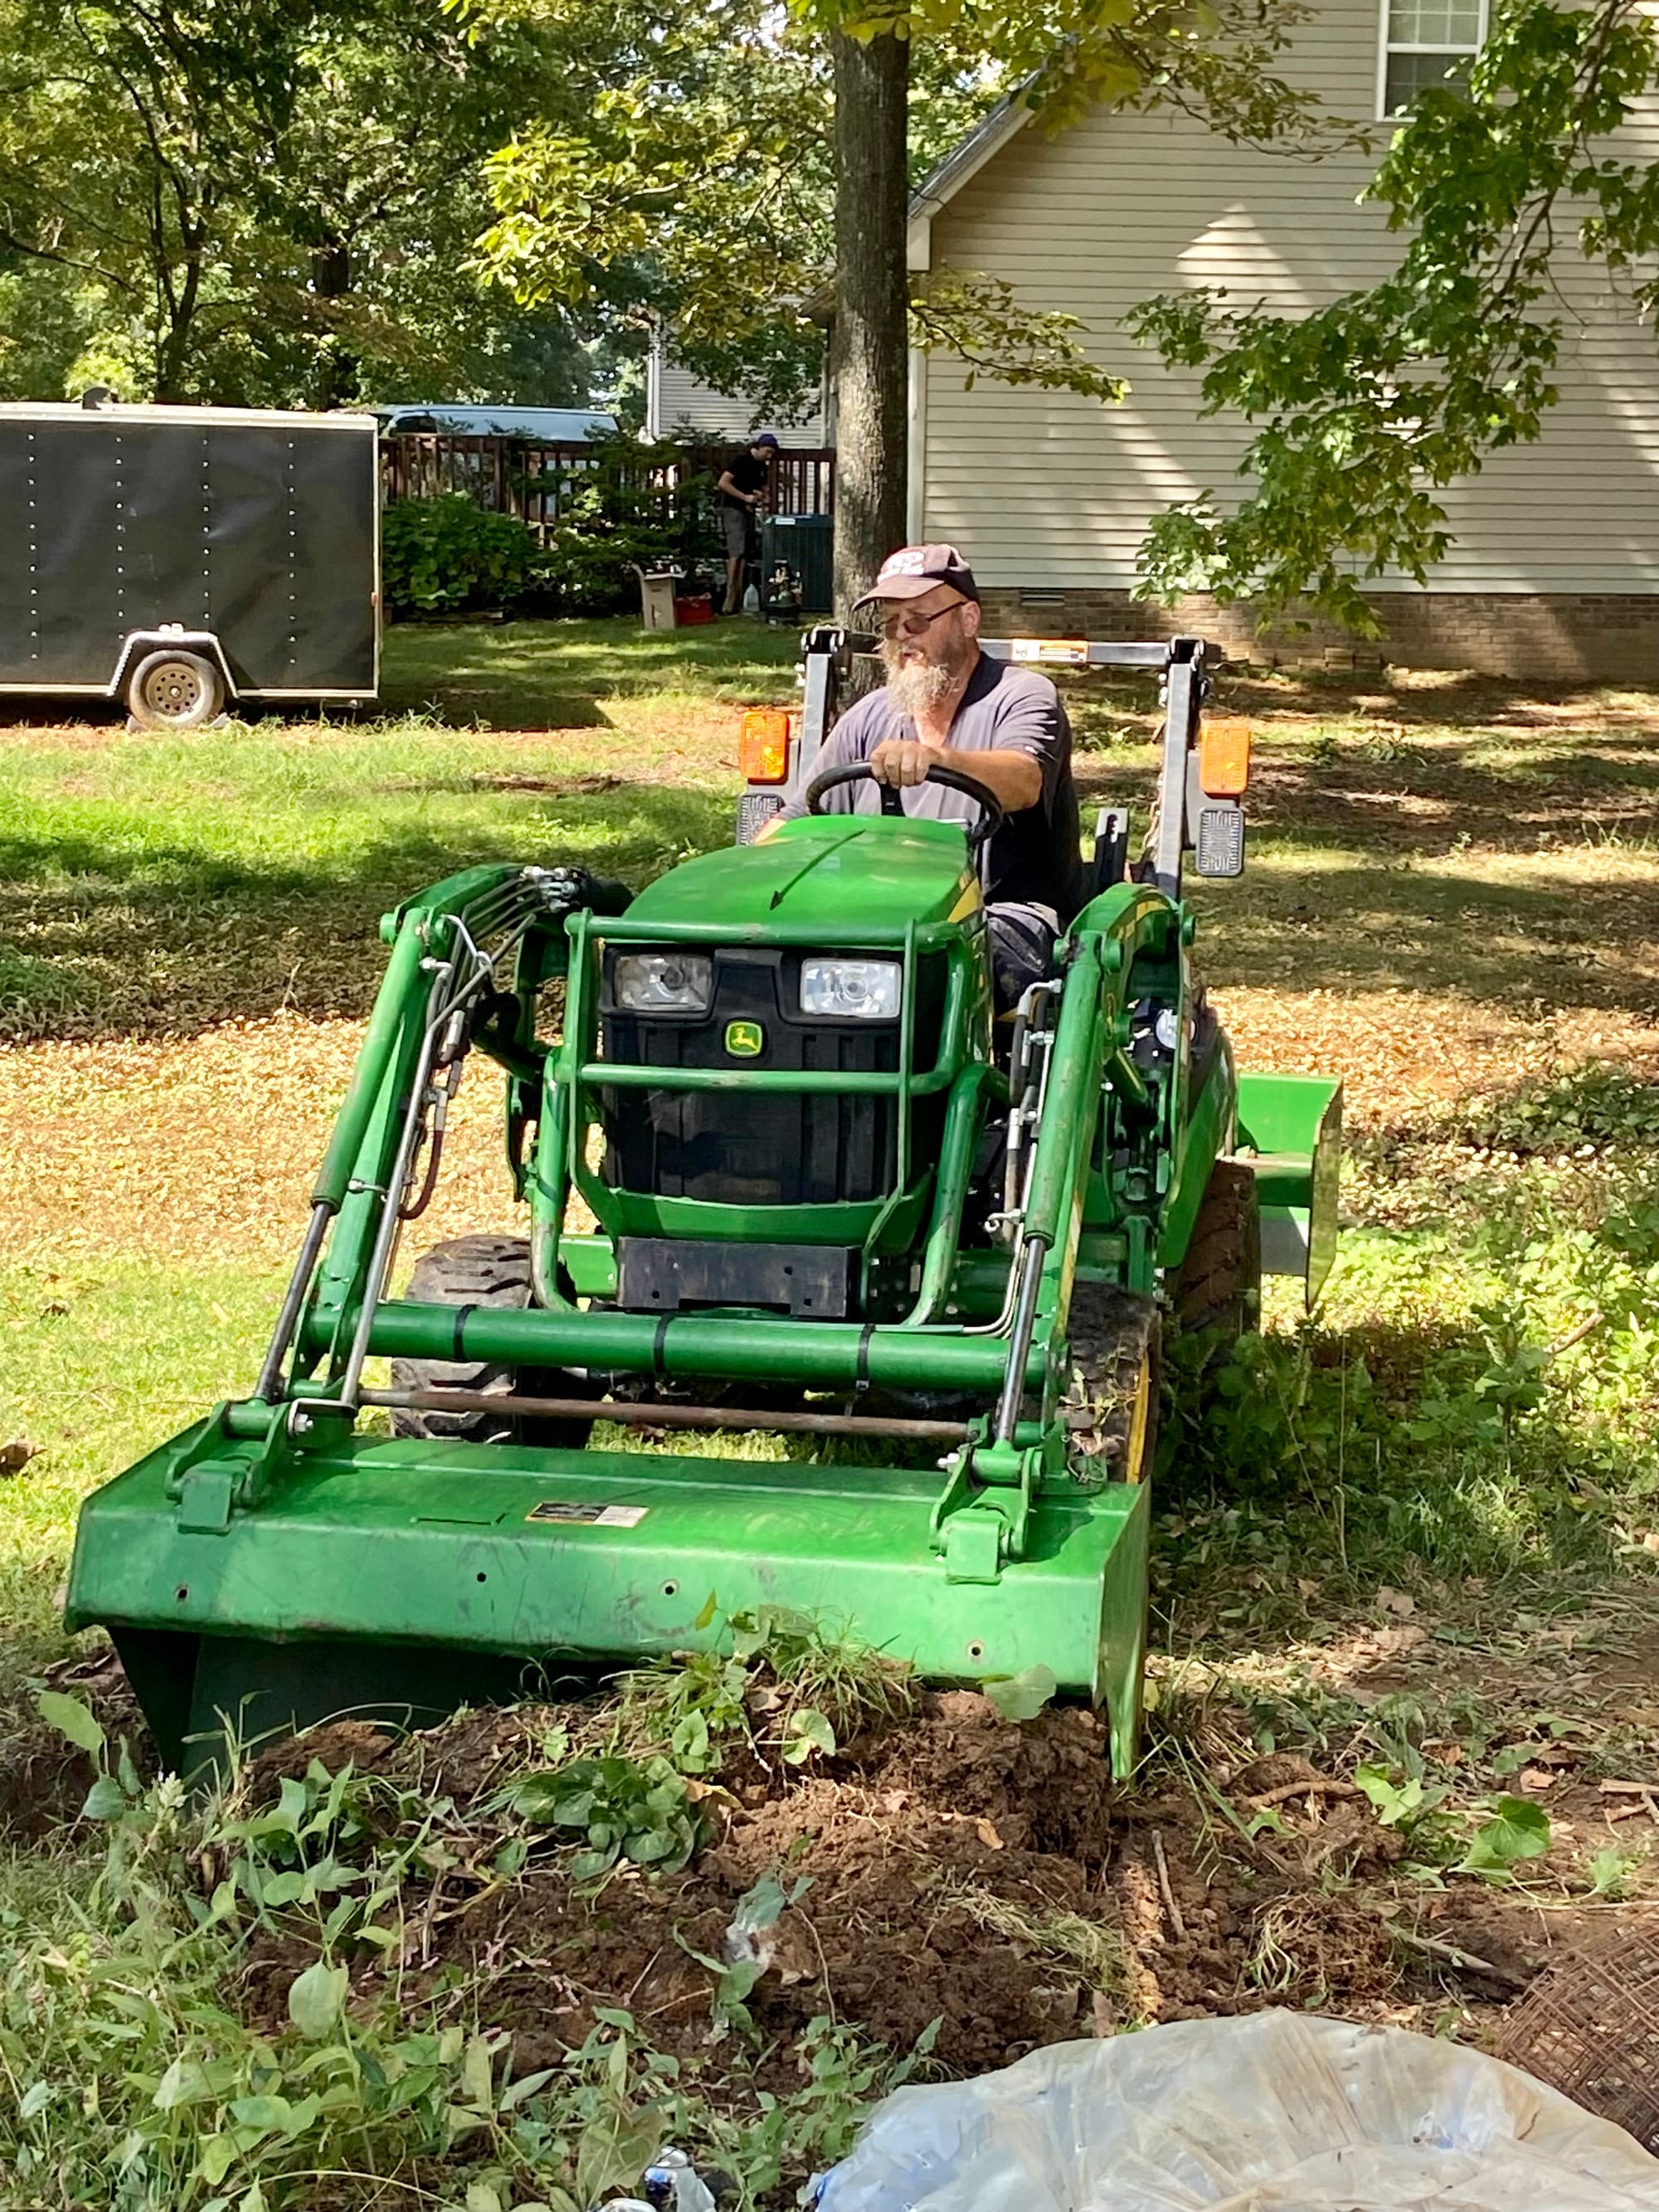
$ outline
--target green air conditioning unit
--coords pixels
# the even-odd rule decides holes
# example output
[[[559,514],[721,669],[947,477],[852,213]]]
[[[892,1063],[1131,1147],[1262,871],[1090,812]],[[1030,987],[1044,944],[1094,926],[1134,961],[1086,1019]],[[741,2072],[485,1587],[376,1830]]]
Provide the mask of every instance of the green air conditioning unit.
[[[761,527],[761,590],[763,612],[781,614],[828,614],[833,607],[833,518],[826,514],[767,517]],[[793,580],[787,590],[779,588],[779,580],[785,576]]]

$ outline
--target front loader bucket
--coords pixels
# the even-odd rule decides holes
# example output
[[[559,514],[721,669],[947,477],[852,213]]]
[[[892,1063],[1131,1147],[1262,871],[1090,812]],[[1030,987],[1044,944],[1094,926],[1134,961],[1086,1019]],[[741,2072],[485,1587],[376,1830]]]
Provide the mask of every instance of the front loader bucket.
[[[1106,1705],[1117,1771],[1133,1765],[1145,1637],[1147,1493],[1127,1482],[1034,1498],[1021,1556],[979,1581],[950,1580],[931,1525],[941,1490],[937,1471],[444,1443],[363,1436],[306,1454],[255,1507],[232,1510],[222,1529],[183,1527],[167,1478],[180,1438],[110,1483],[83,1508],[70,1584],[69,1624],[109,1626],[166,1758],[184,1770],[203,1763],[226,1721],[244,1738],[349,1711],[418,1723],[460,1704],[510,1698],[571,1662],[629,1662],[718,1644],[727,1616],[761,1604],[789,1607],[914,1664],[925,1679],[972,1682],[1047,1665],[1065,1692]],[[229,1472],[254,1445],[227,1443],[214,1455]]]

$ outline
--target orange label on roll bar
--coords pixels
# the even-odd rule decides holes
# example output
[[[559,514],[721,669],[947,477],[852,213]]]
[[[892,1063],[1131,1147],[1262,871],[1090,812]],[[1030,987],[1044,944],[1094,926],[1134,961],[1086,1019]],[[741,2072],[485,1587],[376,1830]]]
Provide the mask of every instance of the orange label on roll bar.
[[[1043,663],[1074,665],[1088,665],[1089,647],[1086,640],[1064,640],[1030,638],[1016,638],[1011,641],[1011,659],[1017,663]]]

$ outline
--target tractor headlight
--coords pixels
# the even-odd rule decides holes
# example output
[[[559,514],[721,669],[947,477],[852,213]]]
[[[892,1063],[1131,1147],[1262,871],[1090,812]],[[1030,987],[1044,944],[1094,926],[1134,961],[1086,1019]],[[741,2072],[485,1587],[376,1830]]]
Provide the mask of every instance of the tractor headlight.
[[[842,1018],[895,1019],[900,1012],[902,969],[898,963],[885,960],[809,958],[802,962],[799,988],[801,1011],[805,1014]]]
[[[637,1012],[700,1013],[707,1011],[712,1000],[713,961],[708,954],[633,953],[617,956],[613,975],[614,995],[618,1006]]]

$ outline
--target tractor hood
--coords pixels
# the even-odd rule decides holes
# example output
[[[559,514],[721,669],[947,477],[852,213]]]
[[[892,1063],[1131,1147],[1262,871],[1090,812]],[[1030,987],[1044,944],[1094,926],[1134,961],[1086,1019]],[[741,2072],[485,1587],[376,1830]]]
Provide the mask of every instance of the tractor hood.
[[[686,862],[647,887],[628,908],[628,921],[669,925],[718,921],[745,933],[782,924],[797,928],[821,921],[826,942],[834,942],[838,927],[855,923],[861,938],[888,929],[901,942],[907,926],[965,918],[981,904],[977,877],[967,862],[963,832],[955,824],[873,816],[801,818],[785,823],[763,842],[716,851]]]

